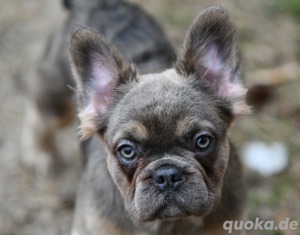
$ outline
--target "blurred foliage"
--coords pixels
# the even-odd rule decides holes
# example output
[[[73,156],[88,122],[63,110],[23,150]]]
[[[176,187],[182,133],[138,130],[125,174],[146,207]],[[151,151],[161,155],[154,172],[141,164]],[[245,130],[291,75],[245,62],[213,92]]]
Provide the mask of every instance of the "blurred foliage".
[[[300,19],[300,0],[276,0],[276,5],[279,10],[283,10],[287,12],[291,13],[296,16],[296,17]]]
[[[154,6],[154,11],[151,13],[154,15],[161,21],[173,26],[181,28],[186,28],[190,23],[193,18],[190,7],[183,5],[182,6],[182,2],[169,0],[164,0],[166,1],[159,2],[155,4],[153,4]]]

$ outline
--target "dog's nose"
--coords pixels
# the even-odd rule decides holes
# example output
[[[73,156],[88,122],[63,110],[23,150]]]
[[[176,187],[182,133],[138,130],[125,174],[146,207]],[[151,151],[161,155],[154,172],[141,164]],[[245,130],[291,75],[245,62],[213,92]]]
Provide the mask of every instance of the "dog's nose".
[[[175,190],[183,180],[183,175],[181,171],[178,168],[170,166],[162,166],[164,167],[159,167],[154,173],[153,178],[155,183],[156,183],[160,190],[165,191]]]

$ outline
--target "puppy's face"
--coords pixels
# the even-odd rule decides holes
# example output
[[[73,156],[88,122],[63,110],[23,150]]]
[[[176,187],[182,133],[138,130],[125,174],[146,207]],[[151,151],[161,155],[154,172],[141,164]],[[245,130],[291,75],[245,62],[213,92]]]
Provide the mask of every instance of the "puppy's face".
[[[109,149],[108,164],[110,172],[124,197],[128,210],[140,219],[146,221],[161,218],[167,218],[192,215],[203,215],[209,212],[219,199],[222,180],[225,171],[229,153],[228,145],[226,137],[226,131],[231,117],[227,105],[211,99],[211,97],[199,88],[195,88],[173,70],[169,70],[161,74],[138,77],[138,82],[115,107],[110,117],[105,137]]]
[[[247,112],[248,108],[244,101],[245,90],[240,83],[240,71],[235,29],[222,9],[216,8],[208,8],[195,19],[185,40],[181,55],[178,59],[175,67],[160,74],[137,75],[132,65],[123,59],[119,52],[101,36],[89,29],[81,28],[73,34],[70,45],[70,54],[72,65],[78,88],[82,137],[87,138],[96,132],[105,140],[108,151],[108,169],[116,185],[124,198],[125,206],[130,214],[141,221],[189,216],[202,216],[208,214],[219,202],[223,179],[229,156],[229,147],[226,131],[235,115]]]

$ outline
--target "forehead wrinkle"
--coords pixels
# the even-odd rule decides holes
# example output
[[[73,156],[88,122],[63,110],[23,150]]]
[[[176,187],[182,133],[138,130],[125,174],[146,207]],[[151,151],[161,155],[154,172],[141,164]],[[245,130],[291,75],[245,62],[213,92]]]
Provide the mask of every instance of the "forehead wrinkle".
[[[196,129],[205,130],[211,130],[215,132],[215,129],[213,123],[207,120],[199,120],[195,117],[186,117],[183,119],[178,121],[175,133],[177,137],[178,136],[181,137],[186,135],[190,132]]]
[[[148,133],[147,129],[141,122],[137,121],[131,121],[123,125],[124,128],[122,130],[118,131],[114,138],[113,139],[113,143],[116,143],[118,140],[123,139],[132,138],[135,140],[144,140],[148,138]]]

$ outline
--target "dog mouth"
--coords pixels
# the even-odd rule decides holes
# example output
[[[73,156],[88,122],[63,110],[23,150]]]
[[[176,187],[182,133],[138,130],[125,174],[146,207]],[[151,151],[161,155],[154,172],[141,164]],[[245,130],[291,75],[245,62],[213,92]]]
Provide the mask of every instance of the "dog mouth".
[[[134,194],[131,203],[127,204],[129,212],[139,221],[146,222],[157,220],[164,220],[180,218],[192,216],[203,216],[210,210],[213,204],[214,198],[206,184],[200,172],[196,172],[193,174],[186,174],[186,171],[176,165],[169,165],[171,164],[157,167],[152,171],[147,172],[143,175],[137,181]]]
[[[161,206],[159,207],[158,208],[155,214],[155,217],[158,219],[168,219],[181,217],[185,217],[191,215],[191,213],[185,208],[183,199],[184,198],[176,197],[173,195],[166,195],[164,200],[161,202]]]
[[[169,193],[162,196],[164,197],[159,199],[161,200],[157,200],[156,206],[151,209],[149,207],[147,218],[143,218],[143,221],[147,222],[149,221],[153,221],[157,219],[163,220],[166,219],[171,219],[175,218],[186,217],[192,215],[185,206],[185,202],[184,199],[178,196]]]
[[[209,193],[203,181],[198,180],[197,182],[192,182],[183,184],[181,189],[176,190],[172,190],[163,192],[151,187],[149,184],[142,184],[142,187],[137,190],[132,204],[128,208],[136,219],[143,222],[148,222],[156,220],[167,220],[172,219],[185,218],[191,216],[204,216],[211,210],[214,203],[214,196]]]

